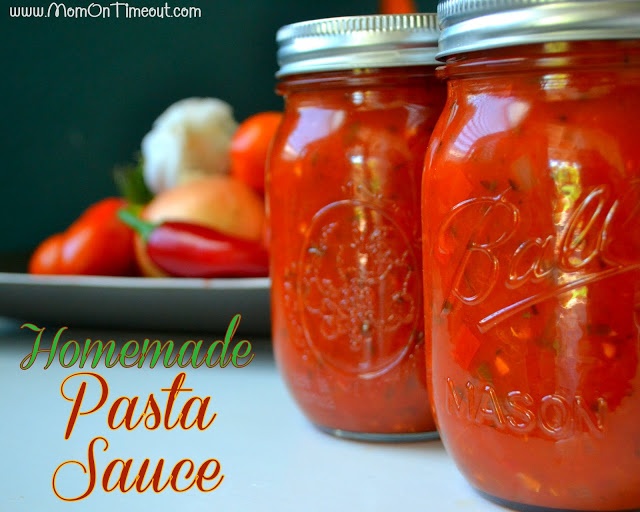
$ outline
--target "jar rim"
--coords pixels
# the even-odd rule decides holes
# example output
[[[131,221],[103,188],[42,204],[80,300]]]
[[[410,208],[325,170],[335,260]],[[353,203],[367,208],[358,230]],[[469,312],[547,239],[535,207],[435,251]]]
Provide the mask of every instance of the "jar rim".
[[[278,47],[277,57],[279,68],[276,77],[302,73],[351,69],[413,66],[420,65],[438,66],[436,58],[439,34],[438,21],[435,13],[414,13],[408,14],[348,16],[318,19],[299,22],[283,26],[277,31],[276,40]]]
[[[451,55],[498,48],[539,43],[604,40],[640,39],[640,2],[636,0],[444,0],[438,4],[438,15],[441,31],[437,59],[444,60]]]

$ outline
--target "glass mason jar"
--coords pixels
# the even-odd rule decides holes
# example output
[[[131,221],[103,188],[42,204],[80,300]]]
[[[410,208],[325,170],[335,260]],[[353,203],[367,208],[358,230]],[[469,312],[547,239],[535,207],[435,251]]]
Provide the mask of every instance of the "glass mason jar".
[[[606,511],[640,509],[640,1],[449,0],[438,6],[442,29],[439,58],[447,60],[443,73],[448,80],[448,102],[435,129],[424,166],[423,203],[426,326],[433,335],[427,360],[430,389],[442,441],[469,482],[487,497],[520,510],[544,509]]]
[[[272,144],[267,173],[267,209],[271,255],[273,344],[276,361],[292,395],[306,416],[320,429],[344,437],[372,440],[413,440],[436,436],[426,385],[422,296],[420,190],[425,151],[434,125],[446,100],[446,84],[435,76],[438,31],[434,14],[344,17],[304,22],[283,27],[278,33],[280,63],[278,92],[285,98],[284,118]]]

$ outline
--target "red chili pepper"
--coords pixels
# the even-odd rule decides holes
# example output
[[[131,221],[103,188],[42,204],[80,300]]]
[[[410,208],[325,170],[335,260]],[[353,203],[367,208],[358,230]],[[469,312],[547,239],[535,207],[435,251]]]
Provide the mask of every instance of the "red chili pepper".
[[[119,211],[119,216],[122,221],[136,230],[145,242],[147,255],[156,266],[168,274],[177,277],[199,277],[203,278],[224,277],[268,277],[269,260],[267,251],[260,242],[238,238],[201,225],[178,221],[165,221],[157,224],[145,221],[129,210],[124,209]]]

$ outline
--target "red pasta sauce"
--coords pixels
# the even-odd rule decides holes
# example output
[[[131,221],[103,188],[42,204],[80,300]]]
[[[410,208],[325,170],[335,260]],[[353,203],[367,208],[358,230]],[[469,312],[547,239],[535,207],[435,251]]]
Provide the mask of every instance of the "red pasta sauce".
[[[427,360],[438,426],[445,446],[472,485],[489,496],[518,508],[541,507],[568,510],[628,510],[640,508],[640,149],[640,42],[585,42],[553,43],[484,51],[447,62],[445,73],[449,81],[449,101],[435,129],[426,162],[423,205],[425,251],[424,256],[427,328],[433,333],[432,351]]]
[[[424,337],[422,296],[420,194],[424,155],[433,126],[445,103],[446,85],[435,77],[434,66],[411,67],[330,72],[291,76],[283,80],[278,91],[287,99],[284,119],[272,147],[267,188],[271,255],[273,341],[276,359],[292,395],[309,419],[321,428],[335,433],[401,435],[435,431],[429,404],[424,364]]]

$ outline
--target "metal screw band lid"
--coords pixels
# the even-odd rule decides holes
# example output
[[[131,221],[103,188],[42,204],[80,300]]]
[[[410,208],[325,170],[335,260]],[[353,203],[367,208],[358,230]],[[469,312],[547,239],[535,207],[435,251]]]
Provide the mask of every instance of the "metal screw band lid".
[[[277,32],[276,39],[279,47],[277,57],[280,68],[276,77],[300,73],[353,69],[408,66],[419,65],[437,65],[436,57],[439,32],[436,14],[422,13],[418,14],[353,16],[329,18],[301,22],[284,26]]]
[[[455,54],[523,44],[587,40],[640,39],[640,0],[444,0],[438,4],[438,17],[441,29],[439,59]]]

